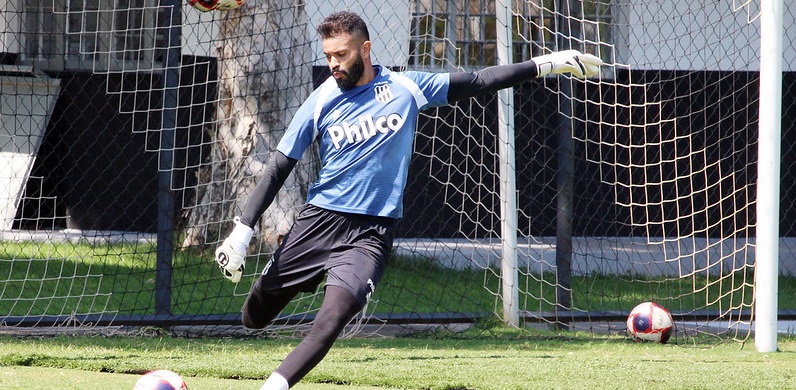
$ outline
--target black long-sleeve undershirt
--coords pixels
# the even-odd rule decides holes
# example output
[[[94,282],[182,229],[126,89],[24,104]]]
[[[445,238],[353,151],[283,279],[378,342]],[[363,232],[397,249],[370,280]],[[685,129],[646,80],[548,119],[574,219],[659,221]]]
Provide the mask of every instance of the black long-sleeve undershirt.
[[[487,67],[473,72],[456,72],[450,74],[450,81],[448,95],[448,101],[453,102],[473,97],[478,95],[495,92],[499,90],[517,85],[522,82],[537,76],[537,68],[533,60],[529,60],[520,63]]]
[[[298,160],[285,156],[281,151],[275,151],[263,174],[248,200],[241,216],[241,222],[245,225],[253,228],[259,218],[270,205],[287,178],[295,166]]]
[[[453,102],[492,92],[513,86],[537,76],[536,64],[531,60],[520,63],[488,67],[472,72],[459,72],[451,73],[448,95],[448,101]],[[253,228],[259,218],[274,200],[278,192],[296,164],[298,160],[287,157],[279,151],[275,151],[271,160],[246,204],[241,217],[241,223]]]

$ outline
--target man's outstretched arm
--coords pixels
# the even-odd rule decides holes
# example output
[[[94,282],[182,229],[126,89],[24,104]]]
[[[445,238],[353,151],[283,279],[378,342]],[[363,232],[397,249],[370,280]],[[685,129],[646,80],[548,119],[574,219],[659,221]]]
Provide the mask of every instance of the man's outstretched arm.
[[[531,78],[544,76],[548,74],[555,74],[570,73],[577,77],[590,77],[597,74],[602,63],[598,57],[588,54],[583,54],[575,50],[569,50],[540,56],[520,63],[488,67],[474,72],[458,72],[450,74],[450,83],[448,95],[448,101],[453,102],[511,87]]]

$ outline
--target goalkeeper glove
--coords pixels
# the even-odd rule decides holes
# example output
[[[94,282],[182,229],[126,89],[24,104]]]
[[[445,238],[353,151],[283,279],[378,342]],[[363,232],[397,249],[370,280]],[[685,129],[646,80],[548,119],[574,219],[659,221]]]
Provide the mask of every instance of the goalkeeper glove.
[[[591,77],[597,75],[600,67],[603,63],[601,59],[591,54],[584,54],[576,50],[567,50],[565,51],[557,52],[532,58],[537,67],[537,77],[542,77],[548,74],[557,74],[570,73],[576,77],[580,78]]]
[[[253,229],[241,223],[239,217],[234,217],[235,226],[233,230],[215,252],[215,259],[223,275],[234,283],[239,282],[245,267],[245,259],[247,248],[253,234]]]

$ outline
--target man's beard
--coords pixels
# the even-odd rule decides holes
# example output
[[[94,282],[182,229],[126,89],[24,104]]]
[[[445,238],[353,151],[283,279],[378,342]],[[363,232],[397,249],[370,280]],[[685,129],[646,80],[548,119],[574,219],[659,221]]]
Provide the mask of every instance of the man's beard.
[[[342,73],[345,77],[335,79],[338,85],[341,89],[345,91],[353,89],[361,78],[364,72],[364,63],[361,56],[359,55],[349,70],[338,69],[337,72]]]

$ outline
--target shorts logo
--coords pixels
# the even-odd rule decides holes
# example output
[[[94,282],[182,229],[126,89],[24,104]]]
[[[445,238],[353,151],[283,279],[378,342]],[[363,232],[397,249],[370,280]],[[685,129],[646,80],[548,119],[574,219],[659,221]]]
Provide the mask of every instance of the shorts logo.
[[[369,278],[367,281],[368,287],[369,285],[370,290],[366,295],[366,300],[369,300],[373,292],[374,294],[375,290],[375,285],[372,280],[372,279]]]
[[[381,85],[376,85],[374,89],[375,93],[375,100],[382,103],[385,103],[392,100],[393,96],[389,84],[379,84]]]
[[[266,275],[268,272],[274,260],[273,256],[268,262],[263,270],[261,274],[264,275]]]

